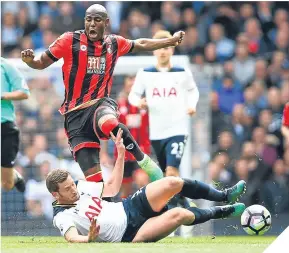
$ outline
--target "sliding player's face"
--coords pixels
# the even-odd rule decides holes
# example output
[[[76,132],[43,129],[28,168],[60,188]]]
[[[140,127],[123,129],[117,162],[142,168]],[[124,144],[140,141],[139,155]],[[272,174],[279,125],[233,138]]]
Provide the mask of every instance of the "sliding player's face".
[[[166,48],[162,48],[154,51],[154,55],[156,56],[158,63],[158,64],[162,65],[166,65],[170,63],[170,59],[174,52],[174,48],[172,47],[168,47]]]
[[[55,197],[56,197],[59,202],[64,203],[71,204],[75,202],[79,199],[79,193],[78,193],[76,185],[71,177],[72,176],[68,176],[67,180],[66,180],[63,182],[58,184],[59,186],[59,190]]]
[[[104,18],[96,14],[91,14],[87,13],[85,17],[85,31],[89,39],[94,42],[102,39],[106,28],[109,22],[109,20],[108,18]]]

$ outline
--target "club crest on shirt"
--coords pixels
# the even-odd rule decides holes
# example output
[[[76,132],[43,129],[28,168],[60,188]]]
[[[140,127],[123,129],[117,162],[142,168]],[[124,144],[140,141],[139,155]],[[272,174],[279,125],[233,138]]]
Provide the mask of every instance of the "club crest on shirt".
[[[100,74],[100,75],[105,73],[106,62],[106,58],[104,57],[102,57],[88,56],[87,61],[87,73],[92,74]]]
[[[113,44],[109,43],[107,45],[107,52],[110,54],[112,54],[112,45]]]

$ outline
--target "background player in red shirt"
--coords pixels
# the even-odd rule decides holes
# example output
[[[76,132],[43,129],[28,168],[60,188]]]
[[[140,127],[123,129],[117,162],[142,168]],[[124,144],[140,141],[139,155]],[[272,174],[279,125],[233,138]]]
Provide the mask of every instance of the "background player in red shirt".
[[[283,114],[283,118],[282,127],[281,130],[283,135],[288,142],[289,140],[289,102],[287,103],[286,104],[284,108]]]
[[[124,85],[123,89],[120,93],[117,101],[119,106],[119,121],[127,126],[131,134],[137,142],[144,153],[149,154],[151,153],[149,135],[149,123],[148,114],[146,110],[141,110],[136,107],[131,105],[128,101],[128,96],[131,90],[131,88],[134,82],[134,77],[130,76],[127,76],[124,81]],[[136,184],[140,183],[140,177],[142,182],[138,187],[139,188],[143,187],[149,183],[148,179],[139,168],[139,166],[136,161],[134,157],[130,152],[126,152],[125,159],[125,164],[124,177],[121,192],[121,198],[129,197],[128,196],[133,193],[133,178],[135,178]]]
[[[62,68],[65,88],[65,98],[59,112],[65,116],[65,127],[73,154],[76,160],[79,164],[87,180],[92,181],[102,181],[102,176],[100,171],[99,156],[99,139],[106,140],[110,138],[110,132],[116,134],[120,127],[123,131],[124,144],[129,152],[134,156],[141,168],[147,172],[151,181],[162,178],[163,174],[159,167],[145,154],[141,150],[137,143],[132,136],[126,126],[118,121],[117,105],[115,101],[109,98],[112,82],[112,77],[115,65],[119,57],[130,52],[152,51],[161,48],[172,46],[176,46],[182,42],[185,33],[181,31],[175,33],[172,38],[160,39],[140,39],[132,41],[116,35],[104,35],[105,30],[109,24],[109,20],[106,9],[101,5],[95,4],[86,9],[85,20],[85,30],[65,33],[58,38],[41,57],[35,59],[33,50],[27,49],[21,52],[22,60],[30,67],[36,69],[42,69],[46,68],[59,59],[64,58],[64,64]]]

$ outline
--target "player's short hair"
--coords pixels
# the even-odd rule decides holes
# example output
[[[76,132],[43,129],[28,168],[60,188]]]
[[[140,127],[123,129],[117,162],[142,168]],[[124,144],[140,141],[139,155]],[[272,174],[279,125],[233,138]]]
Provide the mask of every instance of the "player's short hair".
[[[173,37],[169,31],[164,30],[161,30],[157,31],[153,37],[153,39],[160,39],[167,38],[171,38]]]
[[[68,178],[69,174],[69,172],[65,170],[59,169],[57,169],[52,171],[47,175],[46,182],[46,186],[48,190],[51,194],[53,192],[57,192],[59,191],[59,187],[58,184],[63,182]]]

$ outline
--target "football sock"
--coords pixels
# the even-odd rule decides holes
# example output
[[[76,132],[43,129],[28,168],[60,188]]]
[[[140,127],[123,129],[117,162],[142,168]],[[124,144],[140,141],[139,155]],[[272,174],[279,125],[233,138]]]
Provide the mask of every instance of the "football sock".
[[[202,209],[195,207],[190,207],[186,209],[190,211],[195,214],[195,219],[192,224],[189,225],[194,225],[198,224],[203,223],[212,219],[215,217],[215,211],[212,207],[212,209]]]
[[[163,173],[162,171],[156,163],[148,156],[142,152],[139,146],[134,139],[128,129],[124,124],[121,123],[112,131],[115,137],[120,127],[123,131],[122,138],[123,138],[123,142],[127,151],[131,153],[133,155],[140,166],[148,175],[150,179],[151,182],[158,180],[162,178],[163,178]]]
[[[120,127],[123,131],[123,132],[122,136],[124,145],[127,151],[131,153],[135,158],[138,161],[140,161],[144,159],[144,154],[141,150],[139,146],[134,139],[131,134],[127,127],[124,124],[120,123],[119,123],[117,127],[112,130],[113,134],[116,136],[119,129]]]
[[[180,193],[182,196],[187,197],[191,199],[204,199],[212,201],[218,201],[216,202],[225,201],[226,199],[226,194],[224,191],[220,191],[214,188],[209,185],[202,182],[196,180],[184,179],[184,184],[182,189]]]
[[[163,178],[163,173],[161,169],[159,167],[148,155],[144,154],[144,159],[140,161],[138,161],[139,166],[147,173],[149,177],[151,182],[158,180],[162,178]]]

